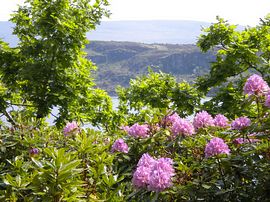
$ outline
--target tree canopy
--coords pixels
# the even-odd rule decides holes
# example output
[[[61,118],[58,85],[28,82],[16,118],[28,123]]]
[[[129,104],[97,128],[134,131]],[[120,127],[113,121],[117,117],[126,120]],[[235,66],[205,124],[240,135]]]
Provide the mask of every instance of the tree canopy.
[[[212,88],[215,87],[216,89],[215,93],[217,96],[213,98],[210,102],[206,103],[206,108],[215,113],[223,113],[232,114],[229,112],[233,112],[239,115],[247,113],[243,104],[245,97],[242,92],[243,86],[247,76],[251,73],[255,73],[260,74],[269,84],[270,80],[270,34],[270,17],[269,15],[262,19],[257,27],[247,27],[241,30],[234,25],[230,25],[227,21],[221,18],[217,17],[218,22],[203,30],[205,32],[200,37],[197,43],[201,50],[205,52],[211,49],[217,49],[216,60],[211,65],[210,73],[198,79],[197,82],[198,89],[206,93]]]
[[[54,106],[59,107],[59,114],[57,115],[57,123],[61,124],[64,120],[81,119],[93,122],[99,122],[101,118],[101,108],[105,111],[111,111],[110,97],[103,91],[96,88],[90,73],[96,68],[93,63],[85,58],[85,54],[83,50],[87,41],[86,34],[88,31],[93,30],[100,21],[103,16],[108,16],[109,13],[105,6],[108,6],[108,0],[28,0],[13,14],[11,20],[15,25],[13,33],[19,38],[19,43],[17,47],[11,48],[1,40],[0,47],[0,52],[1,56],[0,61],[1,68],[0,73],[1,86],[5,86],[5,91],[1,93],[3,95],[0,100],[1,112],[6,112],[7,107],[16,105],[26,107],[38,118],[42,118],[46,117]]]

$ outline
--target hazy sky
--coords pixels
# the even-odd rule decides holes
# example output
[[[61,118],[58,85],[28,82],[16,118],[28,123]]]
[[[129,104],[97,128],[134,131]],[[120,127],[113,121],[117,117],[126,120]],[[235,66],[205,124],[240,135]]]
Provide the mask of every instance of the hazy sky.
[[[214,22],[217,15],[226,19],[231,23],[254,26],[258,23],[259,19],[265,17],[270,11],[270,0],[108,0],[112,3],[109,8],[112,12],[111,19],[114,20],[154,20],[158,19],[177,20],[192,20]],[[22,0],[0,0],[0,21],[8,20],[10,13],[14,10],[16,10],[16,4],[24,2]]]

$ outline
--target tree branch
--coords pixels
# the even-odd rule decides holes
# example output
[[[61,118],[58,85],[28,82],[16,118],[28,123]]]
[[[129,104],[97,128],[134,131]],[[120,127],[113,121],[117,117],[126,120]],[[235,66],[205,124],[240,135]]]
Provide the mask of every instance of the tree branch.
[[[18,106],[32,107],[36,107],[37,106],[25,104],[12,103],[8,103],[8,104]]]
[[[8,112],[6,110],[2,110],[2,112],[6,117],[8,122],[10,122],[15,128],[17,126],[16,122],[15,122]]]

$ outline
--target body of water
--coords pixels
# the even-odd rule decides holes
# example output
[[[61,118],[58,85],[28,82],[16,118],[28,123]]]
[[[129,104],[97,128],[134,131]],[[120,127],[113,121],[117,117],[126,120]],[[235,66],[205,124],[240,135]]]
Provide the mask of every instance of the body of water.
[[[118,97],[114,96],[112,98],[113,109],[116,110],[117,110],[117,108],[119,105],[119,101]],[[55,119],[54,116],[50,115],[47,119],[47,123],[48,121],[49,125],[53,125],[55,123],[53,123]],[[54,109],[53,107],[52,114],[56,116],[57,116],[58,112],[59,112],[57,107],[55,107]],[[203,99],[202,98],[202,103],[203,103],[210,100],[211,98],[212,97],[207,97]],[[190,115],[192,116],[188,116],[187,119],[192,120],[194,116],[195,115]],[[6,122],[6,121],[5,117],[1,117],[1,120],[5,122]],[[91,127],[91,125],[86,125],[86,127]]]

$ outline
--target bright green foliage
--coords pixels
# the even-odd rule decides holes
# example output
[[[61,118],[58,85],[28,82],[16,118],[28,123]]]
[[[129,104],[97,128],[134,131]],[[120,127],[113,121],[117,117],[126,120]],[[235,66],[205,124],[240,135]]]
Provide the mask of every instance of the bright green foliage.
[[[162,72],[154,72],[150,68],[148,75],[138,77],[130,81],[130,87],[125,89],[123,88],[118,88],[118,94],[120,101],[120,111],[127,113],[132,110],[135,114],[135,116],[140,116],[142,121],[147,120],[150,115],[154,113],[160,113],[166,111],[169,113],[175,111],[183,117],[190,115],[199,108],[201,96],[195,88],[191,85],[185,82],[177,83],[173,76]],[[138,114],[136,115],[136,111]]]
[[[13,74],[16,70],[17,67],[12,65],[15,61],[19,61],[18,52],[18,51],[19,50],[10,48],[7,43],[3,42],[0,38],[0,62],[1,66],[0,71],[0,111],[1,114],[5,115],[8,121],[15,125],[14,121],[7,111],[6,112],[7,107],[11,105],[11,103],[16,103],[20,100],[20,96],[18,92],[19,90],[12,84],[14,79],[14,74]],[[6,70],[6,74],[1,74],[4,69]],[[11,85],[8,84],[10,83]]]
[[[247,97],[243,95],[244,94],[239,92],[243,85],[241,80],[240,82],[234,82],[236,83],[229,82],[226,86],[222,87],[219,88],[217,94],[208,101],[205,102],[203,106],[204,109],[214,114],[219,114],[219,113],[223,114],[229,118],[235,118],[235,116],[243,116],[245,115],[253,117],[256,116],[256,105],[252,104],[248,101]]]
[[[105,0],[100,1],[82,0],[27,0],[25,5],[19,7],[18,11],[13,16],[11,21],[15,23],[14,34],[16,34],[20,41],[17,48],[9,48],[5,43],[1,42],[0,47],[1,60],[0,58],[1,70],[0,68],[1,81],[7,89],[7,95],[2,102],[1,111],[5,111],[8,104],[28,106],[38,119],[46,117],[54,106],[58,106],[59,110],[56,122],[61,125],[66,119],[71,120],[77,120],[81,119],[95,124],[102,122],[111,110],[111,101],[107,94],[103,91],[94,88],[94,83],[90,75],[95,68],[91,61],[86,59],[83,50],[87,41],[86,36],[86,32],[95,29],[96,24],[100,22],[101,16],[109,14],[105,8],[109,3]],[[15,101],[9,102],[13,94],[19,95],[21,98],[20,102]],[[103,109],[107,114],[102,114]]]
[[[210,74],[201,79],[199,83],[202,90],[207,90],[207,88],[219,85],[226,81],[230,77],[238,75],[252,69],[259,72],[264,76],[268,73],[269,61],[270,60],[268,47],[269,41],[266,39],[270,37],[270,18],[266,18],[261,24],[254,28],[252,27],[248,27],[242,31],[235,30],[236,26],[228,24],[226,21],[221,18],[217,18],[218,22],[212,25],[208,28],[204,29],[205,34],[202,35],[198,41],[197,45],[205,52],[212,48],[217,47],[218,49],[216,61],[212,63]]]
[[[58,201],[62,200],[67,201],[73,201],[78,200],[83,197],[83,188],[82,190],[83,181],[79,179],[79,175],[83,170],[78,168],[80,164],[80,160],[76,159],[76,153],[69,152],[65,152],[64,147],[58,150],[55,148],[45,148],[44,150],[45,158],[39,161],[32,158],[32,160],[35,164],[35,167],[38,173],[33,180],[32,184],[34,192],[41,194],[40,198],[45,201]]]
[[[39,129],[33,128],[31,125],[37,125],[33,121],[30,125],[21,125],[21,128],[9,128],[4,126],[0,131],[0,169],[0,200],[9,201],[86,201],[103,200],[116,201],[122,198],[119,194],[119,190],[122,186],[118,183],[124,178],[116,173],[112,163],[114,159],[114,155],[109,152],[110,140],[104,134],[89,129],[83,130],[75,136],[69,136],[65,137],[63,133],[54,127],[39,127]],[[38,154],[31,155],[30,150],[33,148],[38,148],[39,152]]]
[[[210,73],[202,77],[197,80],[198,89],[204,92],[208,92],[210,88],[227,85],[227,82],[234,80],[239,80],[239,83],[233,85],[235,89],[233,100],[227,96],[232,93],[230,90],[227,95],[223,89],[219,94],[219,87],[216,91],[218,98],[217,99],[223,102],[231,102],[231,104],[225,107],[225,103],[220,109],[216,104],[218,103],[212,103],[219,112],[223,113],[227,110],[228,113],[231,107],[231,111],[240,111],[235,114],[241,115],[240,108],[244,109],[240,102],[245,99],[242,92],[245,76],[250,72],[256,72],[261,75],[266,81],[270,82],[269,76],[270,74],[269,64],[270,58],[270,51],[269,47],[270,43],[270,18],[268,15],[257,27],[247,27],[243,30],[236,30],[236,26],[231,25],[221,18],[217,18],[218,22],[213,24],[208,28],[204,29],[205,34],[201,35],[198,41],[197,45],[205,52],[216,47],[218,49],[216,57],[216,61],[211,64],[211,69]],[[232,84],[229,84],[228,89],[232,88]]]

